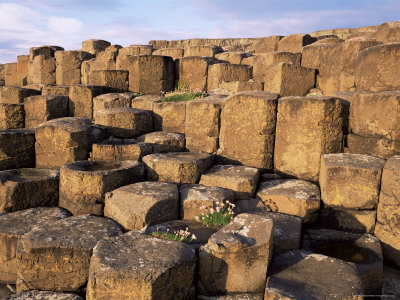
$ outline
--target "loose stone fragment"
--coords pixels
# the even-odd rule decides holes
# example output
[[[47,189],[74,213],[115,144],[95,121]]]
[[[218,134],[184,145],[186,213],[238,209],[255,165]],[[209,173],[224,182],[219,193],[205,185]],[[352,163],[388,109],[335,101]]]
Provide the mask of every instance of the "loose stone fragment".
[[[26,168],[22,168],[16,169],[0,171],[0,213],[16,211],[34,207],[49,206],[56,206],[58,202],[59,176],[58,171],[42,169]]]
[[[205,186],[194,184],[185,184],[180,186],[180,198],[181,202],[180,207],[181,214],[180,212],[181,219],[186,220],[191,220],[198,215],[206,212],[217,207],[217,203],[226,203],[226,201],[233,203],[235,202],[234,196],[234,192],[230,190],[218,187],[210,186]]]
[[[35,132],[31,130],[16,129],[18,130],[9,130],[0,132],[0,170],[12,169],[19,168],[29,168],[35,166]]]
[[[16,256],[17,242],[22,236],[28,232],[35,226],[39,226],[46,225],[60,219],[61,219],[71,216],[66,210],[59,208],[51,208],[37,207],[39,208],[34,208],[10,213],[0,216],[0,282],[11,284],[15,284],[17,277],[17,263]]]
[[[104,201],[105,193],[109,192],[122,186],[137,182],[142,180],[144,172],[143,164],[137,161],[104,162],[77,161],[79,162],[69,163],[63,166],[60,171],[60,197],[59,206],[67,209],[75,215],[84,214],[89,213],[99,215],[103,214]]]
[[[134,139],[117,139],[111,138],[100,143],[93,144],[91,157],[93,161],[115,161],[132,160],[136,160],[141,161],[144,156],[154,153],[153,146],[152,144],[139,142]]]
[[[325,229],[309,229],[304,234],[302,241],[302,248],[324,255],[336,258],[344,261],[354,266],[361,277],[362,284],[365,295],[377,295],[381,293],[381,286],[383,267],[383,261],[382,250],[378,239],[369,234],[359,234],[347,232]]]
[[[173,152],[177,152],[184,151],[185,147],[185,135],[179,133],[175,133],[167,132],[159,131],[161,132],[154,132],[150,133],[140,136],[136,139],[139,142],[147,143],[152,144],[154,153]]]
[[[261,182],[257,192],[257,198],[261,200],[271,211],[276,212],[285,213],[290,215],[299,216],[306,223],[315,222],[318,218],[318,213],[320,206],[320,192],[317,184],[306,181],[291,179],[277,179]]]
[[[273,223],[271,219],[249,214],[242,214],[235,217],[231,223],[212,235],[207,244],[199,249],[199,283],[198,281],[199,294],[205,295],[238,292],[263,292],[268,268],[272,256],[273,236]]]
[[[146,168],[148,180],[154,180],[181,183],[197,183],[203,173],[207,171],[211,166],[213,162],[213,156],[209,154],[188,152],[173,152],[169,153],[160,153],[148,155],[143,158]]]
[[[84,215],[80,216],[74,216],[49,223],[41,226],[35,227],[30,231],[19,239],[17,247],[17,259],[18,263],[17,284],[17,292],[33,289],[60,291],[77,291],[83,288],[88,280],[89,264],[93,249],[99,241],[104,239],[122,234],[121,228],[113,221],[109,219],[90,215]]]
[[[173,183],[159,182],[141,182],[124,186],[110,192],[105,195],[105,200],[104,215],[114,220],[123,226],[125,230],[137,230],[147,226],[161,223],[178,219],[179,206],[179,193],[177,185]]]
[[[229,189],[233,191],[235,195],[235,199],[246,199],[254,197],[255,190],[256,190],[259,178],[259,170],[255,168],[247,167],[243,166],[227,165],[216,165],[201,176],[200,184],[207,186],[215,186],[224,188]]]
[[[35,128],[44,123],[50,120],[69,116],[68,115],[68,103],[69,101],[68,96],[63,96],[49,95],[45,96],[33,96],[26,98],[24,103],[25,113],[25,128]]]
[[[360,277],[355,266],[342,260],[315,253],[305,250],[296,250],[282,253],[274,257],[272,261],[266,286],[264,300],[285,299],[330,299],[334,298],[341,299],[353,299],[354,296],[364,294]]]
[[[98,243],[94,250],[91,260],[87,295],[87,299],[120,299],[125,297],[131,299],[158,299],[162,300],[175,299],[188,299],[190,294],[194,279],[196,260],[195,250],[185,243],[165,240],[134,232],[130,232],[123,235]]]

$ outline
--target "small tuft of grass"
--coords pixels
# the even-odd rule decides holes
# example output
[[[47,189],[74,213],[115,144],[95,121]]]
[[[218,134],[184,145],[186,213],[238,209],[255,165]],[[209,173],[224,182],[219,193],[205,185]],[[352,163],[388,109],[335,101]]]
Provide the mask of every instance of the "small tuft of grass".
[[[178,93],[170,96],[166,96],[162,101],[163,102],[172,102],[185,101],[203,98],[207,96],[207,93],[198,91],[193,91],[195,92],[190,92]]]
[[[152,236],[155,237],[159,238],[173,241],[177,241],[187,243],[189,243],[195,239],[196,239],[196,236],[188,231],[187,227],[185,231],[183,230],[182,230],[170,232],[168,228],[167,231],[159,231],[157,227],[157,230],[151,233]]]
[[[217,202],[215,208],[211,208],[207,211],[201,214],[198,215],[193,219],[207,226],[216,225],[222,225],[224,226],[229,224],[233,218],[234,213],[233,212],[233,207],[236,206],[228,201],[225,201],[225,203],[221,202]],[[202,209],[206,209],[206,207],[202,207]]]

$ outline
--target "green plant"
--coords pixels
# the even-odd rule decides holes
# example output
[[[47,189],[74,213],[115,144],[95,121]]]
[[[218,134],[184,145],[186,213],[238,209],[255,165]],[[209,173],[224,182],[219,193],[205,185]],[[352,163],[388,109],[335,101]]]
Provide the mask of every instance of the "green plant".
[[[182,242],[189,243],[193,240],[196,239],[196,236],[188,231],[187,227],[185,231],[183,230],[169,232],[169,229],[166,229],[166,231],[160,231],[158,227],[157,226],[156,231],[155,231],[151,233],[152,236],[158,238],[165,239],[173,241],[178,241]]]
[[[196,216],[194,220],[208,226],[213,225],[226,225],[230,223],[234,215],[233,208],[235,205],[228,201],[222,202],[217,201],[215,207],[210,208],[205,212]],[[201,209],[206,209],[208,208],[202,205]]]
[[[195,91],[191,92],[177,93],[176,94],[169,96],[167,96],[161,101],[165,102],[169,102],[186,101],[190,100],[203,98],[207,96],[207,93],[199,91]]]

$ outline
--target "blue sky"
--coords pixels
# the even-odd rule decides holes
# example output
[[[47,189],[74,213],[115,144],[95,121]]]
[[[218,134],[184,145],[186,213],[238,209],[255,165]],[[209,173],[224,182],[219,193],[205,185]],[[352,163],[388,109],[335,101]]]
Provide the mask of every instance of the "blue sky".
[[[284,35],[333,28],[356,27],[375,25],[389,21],[400,20],[400,0],[257,0],[135,0],[131,1],[125,0],[21,0],[17,1],[0,0],[0,63],[15,62],[17,55],[28,54],[30,47],[51,44],[61,46],[68,50],[79,49],[83,40],[94,38],[104,39],[123,46],[134,44],[147,44],[149,40],[158,39],[215,38],[232,37],[259,37],[279,34]]]

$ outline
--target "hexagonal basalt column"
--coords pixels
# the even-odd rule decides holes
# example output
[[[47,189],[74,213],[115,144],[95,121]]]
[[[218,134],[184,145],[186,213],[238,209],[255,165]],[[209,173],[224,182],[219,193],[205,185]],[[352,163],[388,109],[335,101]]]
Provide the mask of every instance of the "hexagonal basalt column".
[[[67,209],[75,215],[88,213],[100,215],[103,213],[104,201],[104,197],[105,193],[125,185],[131,184],[141,180],[144,173],[144,168],[141,162],[133,161],[111,162],[101,162],[80,161],[67,164],[60,169],[60,197],[59,206]]]
[[[0,170],[3,170],[17,168],[29,168],[35,166],[35,132],[31,130],[24,130],[9,130],[0,132]]]
[[[56,206],[58,202],[59,176],[59,172],[52,170],[27,168],[0,171],[0,212],[11,212],[35,207],[46,206]]]
[[[132,160],[136,160],[141,161],[144,156],[148,155],[153,153],[153,145],[149,143],[141,143],[134,139],[119,139],[111,138],[100,143],[93,144],[92,151],[92,160],[97,161],[115,161]]]
[[[185,135],[178,133],[174,133],[168,132],[161,131],[157,132],[153,132],[138,137],[137,140],[140,142],[150,143],[153,144],[154,153],[173,152],[179,152],[185,150]]]

